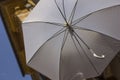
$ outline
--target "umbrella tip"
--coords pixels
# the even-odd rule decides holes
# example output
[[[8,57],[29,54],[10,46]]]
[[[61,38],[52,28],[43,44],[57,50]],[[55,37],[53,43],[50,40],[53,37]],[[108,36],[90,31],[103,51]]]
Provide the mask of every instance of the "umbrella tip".
[[[67,22],[65,22],[64,25],[64,27],[69,27],[71,25]]]

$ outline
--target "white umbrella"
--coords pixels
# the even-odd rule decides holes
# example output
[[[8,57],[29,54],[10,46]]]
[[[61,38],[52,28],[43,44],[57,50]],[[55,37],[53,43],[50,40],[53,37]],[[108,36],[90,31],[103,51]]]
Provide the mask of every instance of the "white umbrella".
[[[22,25],[24,41],[26,54],[27,65],[53,80],[78,80],[81,78],[87,78],[94,77],[100,75],[115,56],[118,52],[120,49],[120,31],[119,33],[120,27],[120,0],[40,0],[36,6],[30,14],[23,23]]]

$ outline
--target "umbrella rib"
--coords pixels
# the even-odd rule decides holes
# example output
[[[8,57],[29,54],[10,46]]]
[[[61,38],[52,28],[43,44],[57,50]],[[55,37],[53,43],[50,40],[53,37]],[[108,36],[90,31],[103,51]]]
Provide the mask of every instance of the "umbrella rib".
[[[62,51],[67,38],[68,34],[67,28],[66,30],[63,38],[62,45],[60,53],[60,59],[59,63],[61,66],[62,62],[61,63],[62,60]],[[61,68],[59,68],[59,75],[60,77],[59,76],[60,80],[61,80]]]
[[[75,35],[81,40],[88,49],[90,52],[90,54],[91,52],[93,56],[100,59],[104,59],[105,57],[105,55],[97,55],[94,51],[94,50],[89,47],[79,35],[74,31]]]
[[[71,25],[74,15],[75,15],[75,11],[77,6],[78,0],[76,0],[76,2],[73,8],[68,21]]]
[[[31,21],[33,22],[28,22],[23,24],[35,23],[43,23],[55,25],[64,27],[64,24],[54,22],[50,22],[40,21]]]
[[[62,44],[61,51],[62,52],[64,45],[66,41],[68,35],[68,31],[65,31],[65,32]],[[66,28],[66,30],[67,30],[67,29]]]
[[[62,28],[62,29],[55,33],[52,37],[47,40],[49,40],[53,38],[62,33],[67,30],[65,29],[67,28]]]
[[[73,29],[82,30],[90,31],[95,32],[100,34],[102,34],[93,30],[84,28],[82,27],[74,26]]]
[[[76,40],[75,36],[73,39],[73,35],[71,33],[71,37],[75,46],[77,50],[77,51],[81,57],[82,57],[80,54],[80,52],[76,44],[74,39],[75,38]],[[81,45],[78,46],[83,47]]]
[[[62,16],[66,23],[67,23],[67,21],[65,17],[57,3],[56,0],[54,0],[57,7]]]
[[[32,57],[29,61],[28,63],[32,62],[31,61],[34,57],[35,56],[36,56],[39,51],[41,48],[41,47],[45,45],[45,43],[46,43],[53,38],[59,35],[65,31],[67,29],[63,28],[57,32],[50,38],[46,41],[45,40],[44,44],[40,47],[39,48]]]
[[[64,16],[66,20],[66,16],[65,9],[64,0],[62,0],[63,10]]]
[[[76,24],[90,16],[92,13],[91,13],[87,15],[77,19],[72,22],[72,26],[76,25]]]
[[[74,26],[73,25],[73,29],[83,30],[96,32],[97,31],[95,31],[88,29],[82,27]]]
[[[74,33],[73,35],[81,48],[83,51],[85,55],[88,59],[88,60],[93,67],[97,74],[99,74],[99,72],[97,70],[95,66],[92,62],[87,54],[79,41],[75,35],[77,34]],[[79,52],[79,54],[80,54],[80,53]]]
[[[89,50],[90,48],[84,41],[74,30],[74,33],[84,44]]]
[[[55,25],[64,27],[64,24],[57,23],[53,22],[42,22],[45,23]]]

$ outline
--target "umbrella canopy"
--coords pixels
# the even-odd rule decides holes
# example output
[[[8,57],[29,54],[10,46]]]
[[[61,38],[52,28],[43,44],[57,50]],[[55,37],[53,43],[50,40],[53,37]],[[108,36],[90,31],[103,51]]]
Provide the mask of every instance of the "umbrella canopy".
[[[115,56],[118,52],[120,49],[120,31],[119,33],[120,27],[120,1],[118,0],[40,0],[36,6],[30,14],[22,24],[23,34],[25,47],[27,64],[29,66],[46,76],[53,80],[78,80],[82,78],[87,78],[94,77],[100,75]]]

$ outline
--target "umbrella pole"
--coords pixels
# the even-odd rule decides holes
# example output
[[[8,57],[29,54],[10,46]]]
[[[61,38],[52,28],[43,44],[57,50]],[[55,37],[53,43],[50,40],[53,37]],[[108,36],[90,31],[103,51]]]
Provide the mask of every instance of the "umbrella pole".
[[[77,41],[80,47],[80,46],[84,53],[85,53],[85,56],[87,57],[90,63],[92,65],[97,74],[99,74],[99,72],[97,71],[97,69],[96,69],[95,65],[92,62],[79,41],[78,41],[77,36],[74,33],[70,35],[73,35]],[[73,40],[73,41],[75,41]],[[86,44],[86,43],[85,43]],[[79,51],[79,50],[78,50]],[[80,52],[79,53],[80,53]]]

